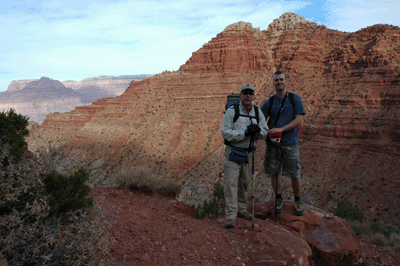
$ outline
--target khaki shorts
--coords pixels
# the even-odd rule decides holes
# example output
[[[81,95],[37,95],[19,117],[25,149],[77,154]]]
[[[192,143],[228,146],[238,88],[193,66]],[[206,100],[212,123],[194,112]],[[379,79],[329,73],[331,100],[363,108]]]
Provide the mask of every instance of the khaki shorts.
[[[282,175],[295,179],[300,178],[300,170],[301,170],[299,153],[298,146],[285,147],[277,146],[268,142],[267,143],[264,164],[264,169],[266,174],[273,176],[280,174],[282,168]],[[278,170],[276,165],[278,158]]]

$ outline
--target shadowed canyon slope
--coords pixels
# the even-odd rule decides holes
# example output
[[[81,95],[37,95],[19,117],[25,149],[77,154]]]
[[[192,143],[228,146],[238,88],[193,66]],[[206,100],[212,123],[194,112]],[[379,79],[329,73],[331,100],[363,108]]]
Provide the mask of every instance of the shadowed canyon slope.
[[[274,92],[271,75],[279,68],[287,73],[287,89],[297,93],[302,97],[306,111],[306,118],[300,129],[300,150],[305,201],[311,204],[329,211],[339,200],[347,199],[359,205],[369,220],[374,219],[400,225],[399,161],[400,157],[400,69],[400,28],[388,25],[377,25],[362,29],[354,33],[335,31],[308,21],[294,13],[286,13],[269,25],[267,30],[254,29],[250,23],[240,22],[231,25],[193,54],[191,58],[176,72],[165,72],[139,82],[132,82],[123,94],[114,98],[102,98],[90,105],[78,107],[68,113],[51,113],[39,128],[33,131],[29,138],[29,149],[35,152],[53,147],[63,147],[70,157],[62,161],[65,170],[81,165],[87,166],[91,170],[91,183],[95,186],[111,184],[107,180],[109,173],[117,169],[138,166],[147,166],[166,178],[175,178],[183,184],[183,190],[179,199],[190,204],[201,202],[209,196],[213,182],[223,179],[223,141],[220,131],[226,97],[229,93],[237,92],[243,83],[255,84],[257,98],[255,102],[259,106]],[[267,200],[272,196],[269,183],[262,171],[264,143],[259,141],[256,160],[256,199]],[[292,194],[286,189],[286,196]]]

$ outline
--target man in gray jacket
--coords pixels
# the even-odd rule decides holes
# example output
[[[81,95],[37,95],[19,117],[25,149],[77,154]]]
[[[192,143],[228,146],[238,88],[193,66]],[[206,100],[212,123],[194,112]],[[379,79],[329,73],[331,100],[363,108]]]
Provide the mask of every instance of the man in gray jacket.
[[[255,98],[255,94],[254,86],[249,84],[241,86],[240,101],[239,107],[232,107],[227,110],[222,121],[221,131],[226,144],[224,165],[225,179],[225,211],[226,219],[225,228],[235,227],[236,216],[248,220],[252,220],[253,216],[247,212],[247,196],[249,184],[252,176],[252,162],[256,143],[258,139],[266,139],[268,132],[268,127],[264,116],[257,106],[253,106],[252,102]],[[243,162],[237,159],[237,157],[241,158],[240,151],[248,159]],[[236,150],[239,150],[239,156],[235,156]]]

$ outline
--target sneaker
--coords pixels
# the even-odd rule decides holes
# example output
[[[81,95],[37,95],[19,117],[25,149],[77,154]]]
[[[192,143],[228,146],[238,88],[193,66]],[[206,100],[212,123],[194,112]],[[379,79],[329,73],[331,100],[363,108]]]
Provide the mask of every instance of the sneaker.
[[[237,215],[238,217],[246,220],[251,220],[253,219],[253,215],[249,213],[246,211],[244,212],[238,212]]]
[[[227,219],[225,223],[225,228],[233,228],[235,225],[235,220],[233,219]]]
[[[304,215],[303,214],[303,211],[301,202],[299,201],[295,201],[293,206],[295,215],[300,216]]]
[[[279,198],[281,199],[276,199],[275,204],[276,204],[275,209],[276,214],[281,214],[283,211],[283,199]]]

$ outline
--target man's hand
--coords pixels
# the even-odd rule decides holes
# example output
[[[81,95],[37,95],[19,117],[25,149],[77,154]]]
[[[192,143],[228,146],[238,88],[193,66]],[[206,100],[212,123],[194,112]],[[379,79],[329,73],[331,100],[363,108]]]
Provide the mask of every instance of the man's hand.
[[[272,128],[274,129],[270,129],[268,134],[271,135],[272,135],[278,132],[282,132],[282,129],[280,128]]]
[[[261,131],[261,128],[256,124],[252,124],[247,127],[245,135],[247,136],[250,135],[255,135]]]

